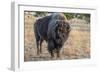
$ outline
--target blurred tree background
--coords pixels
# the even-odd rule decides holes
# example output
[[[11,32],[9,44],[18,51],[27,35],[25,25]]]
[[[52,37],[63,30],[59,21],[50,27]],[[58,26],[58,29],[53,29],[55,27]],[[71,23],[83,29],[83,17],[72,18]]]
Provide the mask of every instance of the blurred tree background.
[[[90,14],[82,13],[63,13],[66,17],[68,20],[75,18],[85,20],[89,23],[90,23]],[[30,11],[25,11],[31,14],[36,17],[43,17],[47,15],[50,15],[54,12],[46,12],[34,11],[36,12]]]
[[[47,15],[49,13],[47,12],[36,12],[34,16],[38,17],[42,17]]]
[[[85,20],[89,23],[90,23],[90,14],[77,13],[64,13],[64,14],[68,20],[75,18]]]
[[[68,20],[75,18],[85,20],[89,23],[90,23],[90,14],[77,13],[64,13],[64,14]],[[36,12],[35,16],[37,17],[41,17],[45,16],[49,14],[51,14],[51,12]]]

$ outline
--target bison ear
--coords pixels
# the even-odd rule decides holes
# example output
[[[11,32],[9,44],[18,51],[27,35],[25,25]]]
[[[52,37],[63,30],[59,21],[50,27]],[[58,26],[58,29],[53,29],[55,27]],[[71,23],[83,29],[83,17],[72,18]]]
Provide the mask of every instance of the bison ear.
[[[67,25],[66,29],[68,32],[71,31],[71,27],[69,23],[67,23]]]
[[[69,28],[68,30],[70,33],[71,29],[71,28]]]
[[[70,30],[71,32],[71,28],[69,24],[67,28],[69,32]]]

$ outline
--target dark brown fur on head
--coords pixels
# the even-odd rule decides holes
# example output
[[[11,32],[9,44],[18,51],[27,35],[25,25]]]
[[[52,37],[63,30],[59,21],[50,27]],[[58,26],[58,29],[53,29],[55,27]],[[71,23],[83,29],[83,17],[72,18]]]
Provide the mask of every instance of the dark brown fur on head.
[[[67,39],[69,35],[70,29],[71,31],[70,25],[67,21],[63,20],[59,20],[57,21],[56,22],[57,27],[56,25],[55,29],[55,39],[54,37],[55,42],[59,49],[60,48],[64,45],[64,43]],[[56,46],[56,48],[57,48],[57,47]]]

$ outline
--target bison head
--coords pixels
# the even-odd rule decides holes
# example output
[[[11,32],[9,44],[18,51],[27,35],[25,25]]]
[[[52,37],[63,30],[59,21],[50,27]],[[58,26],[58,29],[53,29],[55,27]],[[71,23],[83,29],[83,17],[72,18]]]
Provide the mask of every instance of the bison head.
[[[59,20],[55,22],[57,23],[56,24],[55,33],[56,33],[55,37],[55,41],[58,46],[58,47],[62,47],[62,46],[67,39],[69,35],[70,29],[71,31],[70,25],[67,21],[63,20]]]

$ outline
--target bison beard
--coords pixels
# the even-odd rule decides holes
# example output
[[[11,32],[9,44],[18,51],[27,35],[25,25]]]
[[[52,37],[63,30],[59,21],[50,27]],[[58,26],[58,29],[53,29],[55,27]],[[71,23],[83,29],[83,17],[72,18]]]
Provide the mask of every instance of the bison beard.
[[[64,15],[65,14],[60,13],[56,13],[49,16],[46,16],[37,20],[34,27],[35,31],[35,34],[37,46],[37,54],[43,53],[42,52],[42,43],[44,39],[47,43],[48,45],[48,50],[51,55],[51,57],[54,57],[54,53],[56,53],[58,58],[59,56],[60,58],[60,50],[64,44],[67,39],[69,35],[70,29],[70,25],[67,21]]]

